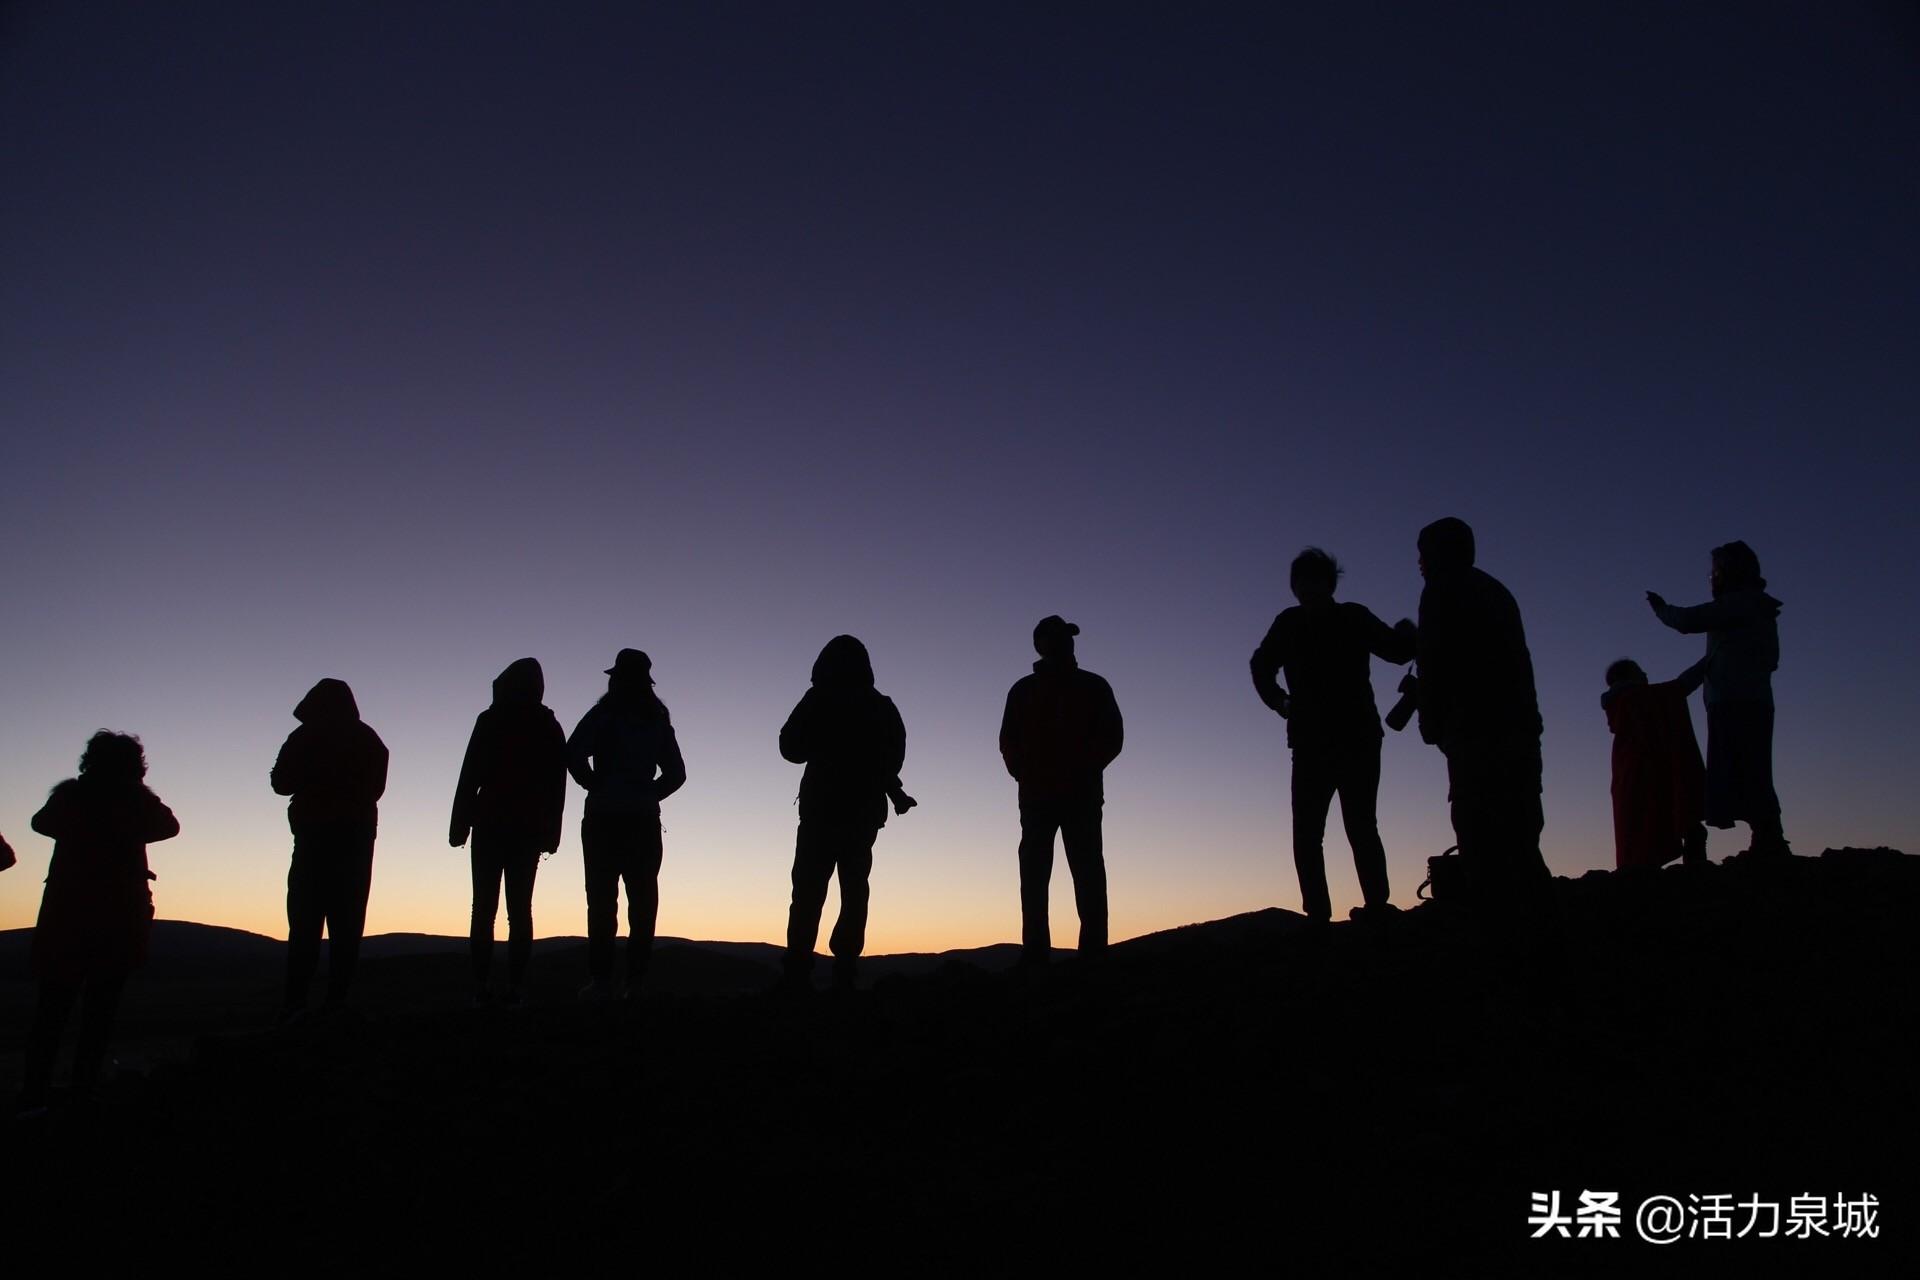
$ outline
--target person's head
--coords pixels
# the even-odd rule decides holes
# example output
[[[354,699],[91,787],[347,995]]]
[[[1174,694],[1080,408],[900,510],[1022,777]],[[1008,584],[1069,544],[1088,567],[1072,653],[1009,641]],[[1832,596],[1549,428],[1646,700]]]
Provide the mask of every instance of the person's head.
[[[824,646],[813,665],[811,676],[813,685],[831,688],[874,688],[875,682],[870,656],[864,644],[855,637],[843,634],[833,638]]]
[[[1647,684],[1648,680],[1644,671],[1634,660],[1623,658],[1615,661],[1606,668],[1605,678],[1608,689]]]
[[[1057,615],[1050,615],[1036,624],[1033,634],[1033,647],[1042,658],[1071,658],[1074,654],[1074,637],[1079,634],[1080,628]]]
[[[539,704],[544,697],[544,677],[542,668],[536,658],[526,657],[512,662],[493,682],[493,699],[496,704]]]
[[[654,693],[650,657],[638,649],[624,648],[617,654],[614,666],[604,672],[609,676],[607,692],[601,700],[622,708],[638,709],[643,716],[650,715],[663,719],[670,719],[665,706]]]
[[[1714,548],[1711,554],[1710,585],[1715,596],[1738,590],[1764,588],[1765,584],[1757,554],[1743,541],[1736,540]]]
[[[357,704],[350,687],[342,680],[335,678],[323,678],[312,687],[295,708],[294,715],[303,725],[329,724],[359,719]]]
[[[142,744],[135,736],[104,730],[96,731],[88,741],[78,764],[79,775],[87,781],[121,785],[140,782],[147,770]]]
[[[1308,547],[1300,552],[1292,562],[1290,572],[1290,587],[1295,596],[1303,605],[1330,600],[1344,571],[1330,554],[1316,547]]]
[[[651,659],[642,651],[631,648],[623,648],[617,654],[614,666],[604,670],[609,677],[608,692],[616,696],[636,695],[651,689],[653,682],[651,675]]]
[[[1456,517],[1446,517],[1429,524],[1420,533],[1418,538],[1419,568],[1424,577],[1460,572],[1473,566],[1476,553],[1474,535],[1470,526]]]

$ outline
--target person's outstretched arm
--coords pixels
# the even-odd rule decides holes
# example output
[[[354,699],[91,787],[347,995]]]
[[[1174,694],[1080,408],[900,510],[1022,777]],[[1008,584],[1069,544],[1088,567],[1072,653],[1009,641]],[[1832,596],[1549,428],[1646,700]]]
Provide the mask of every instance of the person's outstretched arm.
[[[1684,634],[1698,634],[1737,623],[1742,615],[1738,602],[1724,598],[1689,607],[1673,606],[1656,592],[1648,591],[1647,599],[1657,618],[1665,625]]]
[[[1705,678],[1708,661],[1705,656],[1682,672],[1672,683],[1679,687],[1684,695],[1689,696],[1701,687]]]
[[[1359,606],[1364,616],[1364,632],[1369,650],[1374,656],[1395,665],[1403,665],[1413,660],[1417,653],[1417,633],[1411,623],[1403,622],[1401,626],[1389,627],[1364,606]]]

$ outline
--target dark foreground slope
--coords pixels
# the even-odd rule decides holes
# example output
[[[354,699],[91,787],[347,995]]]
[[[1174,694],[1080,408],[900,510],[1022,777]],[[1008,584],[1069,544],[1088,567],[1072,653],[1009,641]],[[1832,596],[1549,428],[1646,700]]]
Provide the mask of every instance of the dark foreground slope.
[[[1077,1262],[1244,1259],[1260,1273],[1340,1263],[1478,1264],[1499,1271],[1616,1273],[1649,1257],[1708,1270],[1870,1272],[1911,1244],[1917,1216],[1902,1189],[1916,1134],[1911,1049],[1920,861],[1887,851],[1832,851],[1818,859],[1560,882],[1554,937],[1491,938],[1454,912],[1427,906],[1377,928],[1303,929],[1299,917],[1273,910],[1132,941],[1096,972],[1067,964],[1037,980],[955,964],[849,996],[657,995],[635,1006],[536,1005],[520,1011],[450,1011],[445,997],[273,1033],[202,1037],[190,1062],[121,1084],[97,1109],[7,1131],[7,1216],[82,1250],[127,1249],[303,1272],[332,1264],[443,1262],[478,1249],[493,1266],[552,1268],[579,1254],[734,1271],[784,1249],[862,1270],[1032,1270]],[[1877,1194],[1880,1239],[1688,1241],[1658,1252],[1632,1241],[1631,1207],[1654,1193],[1769,1198]],[[1582,1190],[1616,1190],[1630,1210],[1624,1240],[1528,1240],[1529,1194],[1557,1190],[1570,1207]],[[405,982],[406,957],[366,963],[366,989]]]

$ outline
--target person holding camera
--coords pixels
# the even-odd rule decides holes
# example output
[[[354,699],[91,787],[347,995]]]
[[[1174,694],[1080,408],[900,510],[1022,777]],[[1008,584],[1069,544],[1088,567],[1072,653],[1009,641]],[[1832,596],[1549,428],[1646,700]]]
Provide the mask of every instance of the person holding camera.
[[[1292,787],[1293,850],[1305,915],[1323,924],[1332,918],[1322,847],[1330,804],[1337,793],[1364,900],[1356,917],[1378,916],[1392,911],[1385,855],[1376,816],[1383,732],[1371,685],[1370,660],[1373,656],[1397,665],[1410,662],[1416,653],[1411,622],[1391,629],[1362,604],[1334,600],[1334,590],[1343,571],[1330,554],[1309,546],[1292,561],[1289,583],[1298,603],[1277,616],[1250,661],[1253,684],[1262,702],[1288,721],[1287,740],[1293,756]],[[1288,686],[1282,690],[1276,678],[1284,670]]]
[[[1450,516],[1424,527],[1418,538],[1419,565],[1424,581],[1417,626],[1418,710],[1421,739],[1440,748],[1447,761],[1451,817],[1470,892],[1489,905],[1529,897],[1546,888],[1551,880],[1539,847],[1543,829],[1541,739],[1543,729],[1530,654],[1518,605],[1505,585],[1475,566],[1476,550],[1472,527]]]

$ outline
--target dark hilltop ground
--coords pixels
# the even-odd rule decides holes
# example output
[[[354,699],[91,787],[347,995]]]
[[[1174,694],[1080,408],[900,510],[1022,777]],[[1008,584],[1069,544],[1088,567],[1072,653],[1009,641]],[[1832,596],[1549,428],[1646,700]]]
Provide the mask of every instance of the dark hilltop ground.
[[[452,940],[385,938],[369,951],[353,1013],[270,1031],[280,944],[231,931],[164,924],[120,1024],[121,1073],[94,1103],[5,1129],[0,1217],[76,1257],[128,1253],[221,1269],[396,1269],[481,1255],[490,1274],[596,1256],[632,1270],[663,1261],[729,1274],[790,1251],[797,1267],[882,1272],[1142,1269],[1158,1259],[1265,1273],[1614,1274],[1651,1263],[1709,1273],[1893,1274],[1913,1250],[1915,912],[1920,905],[1920,857],[1853,848],[1805,858],[1559,881],[1552,938],[1491,936],[1447,905],[1426,905],[1380,925],[1311,930],[1293,913],[1267,910],[1121,943],[1099,970],[1066,961],[1036,979],[1011,971],[1012,949],[875,960],[867,990],[795,1000],[769,997],[773,947],[664,943],[644,1001],[592,1007],[570,999],[585,966],[577,942],[543,945],[528,1008],[467,1010],[465,960]],[[1657,1249],[1634,1240],[1633,1207],[1651,1194],[1801,1196],[1878,1196],[1878,1239],[1696,1240]],[[1530,1239],[1531,1193],[1558,1190],[1568,1210],[1583,1189],[1620,1191],[1626,1239]],[[28,999],[20,935],[0,935],[0,1051],[13,1088]]]

